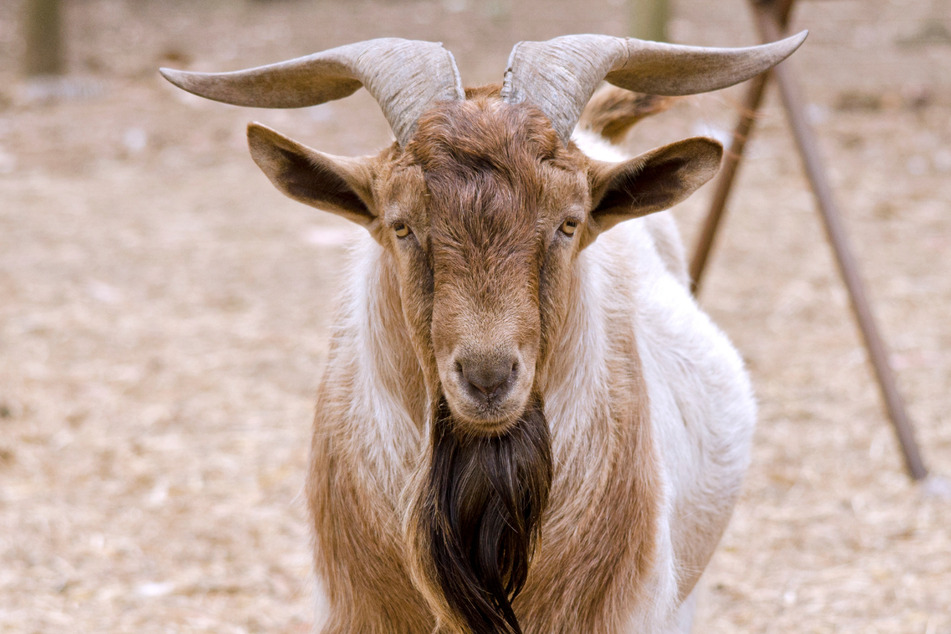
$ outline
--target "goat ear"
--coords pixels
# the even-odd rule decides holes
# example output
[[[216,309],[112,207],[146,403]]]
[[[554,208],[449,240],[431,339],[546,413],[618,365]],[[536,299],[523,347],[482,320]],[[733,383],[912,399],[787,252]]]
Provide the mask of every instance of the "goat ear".
[[[717,173],[722,155],[722,146],[714,140],[699,137],[684,140],[656,149],[630,160],[619,163],[594,162],[589,173],[593,204],[589,224],[597,234],[624,220],[643,216],[666,209],[682,201]]]
[[[371,187],[372,174],[366,160],[324,154],[296,142],[260,124],[253,123],[248,125],[248,141],[252,158],[277,188],[287,196],[305,204],[335,213],[367,228],[376,218],[373,209]]]

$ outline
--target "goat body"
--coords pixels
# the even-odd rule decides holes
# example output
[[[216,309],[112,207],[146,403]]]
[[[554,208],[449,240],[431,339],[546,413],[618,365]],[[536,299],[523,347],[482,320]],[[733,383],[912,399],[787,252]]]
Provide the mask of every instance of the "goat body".
[[[566,633],[685,632],[691,624],[695,587],[729,519],[747,463],[755,410],[748,378],[736,350],[692,301],[681,244],[671,217],[657,213],[684,199],[716,173],[723,148],[707,138],[686,139],[627,160],[589,131],[617,139],[629,125],[659,106],[655,98],[636,99],[634,112],[623,107],[626,98],[597,99],[574,137],[570,135],[601,78],[628,89],[675,96],[726,86],[765,70],[795,50],[805,35],[749,49],[705,49],[586,35],[516,45],[503,85],[463,90],[451,55],[436,44],[377,39],[270,66],[219,75],[163,71],[175,84],[204,96],[243,105],[294,107],[340,98],[365,85],[378,99],[398,138],[376,157],[348,158],[325,155],[255,123],[248,127],[251,156],[279,189],[298,201],[339,214],[366,228],[367,234],[354,249],[332,332],[327,368],[318,393],[307,488],[314,533],[322,633]]]

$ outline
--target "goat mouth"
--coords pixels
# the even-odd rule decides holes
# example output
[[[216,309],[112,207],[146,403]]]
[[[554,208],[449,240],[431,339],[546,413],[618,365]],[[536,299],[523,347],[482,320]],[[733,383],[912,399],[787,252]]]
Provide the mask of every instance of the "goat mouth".
[[[452,403],[447,402],[446,406],[452,411],[451,422],[455,433],[462,435],[472,434],[477,435],[494,435],[507,433],[517,424],[527,408],[525,403],[505,396],[478,400],[464,397]]]

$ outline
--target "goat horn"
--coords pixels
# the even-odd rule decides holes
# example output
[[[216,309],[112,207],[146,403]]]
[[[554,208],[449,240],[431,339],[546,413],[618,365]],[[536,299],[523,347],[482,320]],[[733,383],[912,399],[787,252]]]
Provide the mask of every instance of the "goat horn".
[[[540,108],[549,118],[556,131],[566,143],[586,104],[601,81],[605,80],[624,89],[651,94],[670,96],[694,94],[724,88],[746,80],[772,67],[793,53],[806,38],[807,31],[769,44],[743,48],[718,48],[696,47],[601,35],[569,35],[542,42],[519,42],[511,52],[502,91],[503,100],[509,103],[528,102]]]
[[[159,71],[169,81],[180,88],[203,97],[235,105],[268,108],[291,108],[311,106],[346,97],[364,85],[379,104],[401,146],[406,144],[413,134],[418,118],[437,101],[465,99],[456,64],[450,52],[437,43],[390,38],[381,38],[338,47],[308,56],[240,71],[220,73],[194,73],[163,68]]]

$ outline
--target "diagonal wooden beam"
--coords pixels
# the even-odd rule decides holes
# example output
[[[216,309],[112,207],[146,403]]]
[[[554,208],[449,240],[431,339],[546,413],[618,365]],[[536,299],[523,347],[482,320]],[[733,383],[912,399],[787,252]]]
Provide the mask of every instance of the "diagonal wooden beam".
[[[825,170],[815,135],[805,115],[805,101],[789,66],[782,64],[773,69],[771,76],[775,78],[795,142],[815,197],[826,234],[834,253],[840,273],[848,291],[852,307],[887,410],[904,458],[906,469],[914,480],[922,480],[928,475],[915,436],[913,426],[908,416],[889,361],[887,351],[878,329],[841,219],[841,215]],[[763,77],[752,84],[745,104],[747,108],[738,124],[721,179],[714,193],[714,200],[691,264],[691,274],[697,289],[716,234],[742,154],[745,142],[752,130],[756,111],[761,101],[767,78]],[[782,38],[794,0],[751,0],[760,36],[764,42]]]
[[[714,184],[714,191],[710,210],[701,229],[689,268],[693,294],[698,293],[709,256],[713,248],[718,230],[725,215],[727,202],[741,162],[747,140],[752,132],[765,89],[771,73],[764,73],[749,81],[748,89],[742,105],[741,115],[734,129],[731,142],[725,154],[720,173]],[[794,0],[781,0],[773,9],[785,31]]]

